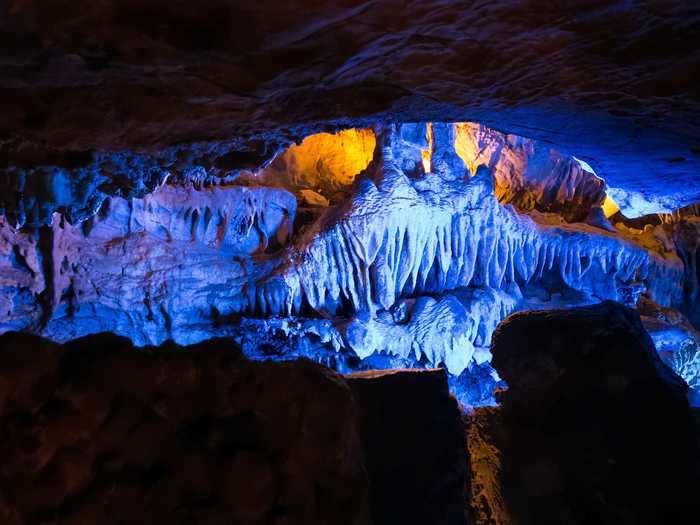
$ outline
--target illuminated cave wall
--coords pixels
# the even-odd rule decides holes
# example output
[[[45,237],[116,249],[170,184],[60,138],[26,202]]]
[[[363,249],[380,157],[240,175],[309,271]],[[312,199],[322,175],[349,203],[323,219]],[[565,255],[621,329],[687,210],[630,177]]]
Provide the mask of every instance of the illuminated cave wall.
[[[372,159],[376,144],[375,135],[371,129],[349,129],[333,133],[318,133],[307,137],[298,145],[294,144],[275,157],[267,167],[254,175],[253,183],[279,186],[298,192],[302,200],[314,204],[338,203],[345,196],[357,175],[366,168]]]
[[[70,213],[73,189],[54,192],[53,207],[32,201],[46,225],[17,220],[17,208],[0,219],[0,332],[20,329],[63,341],[104,330],[127,336],[139,345],[160,343],[170,338],[184,345],[219,335],[232,338],[252,357],[280,359],[307,356],[342,371],[403,366],[447,367],[454,390],[463,401],[474,404],[488,403],[498,378],[490,365],[489,339],[497,324],[513,311],[595,303],[607,298],[638,307],[664,356],[691,382],[697,379],[697,334],[678,309],[690,314],[698,292],[696,214],[643,218],[631,223],[617,211],[603,181],[583,162],[539,142],[489,129],[476,123],[436,123],[391,124],[312,135],[282,151],[261,166],[215,177],[204,166],[171,176],[165,169],[153,177],[152,189],[94,200],[83,195],[80,214]],[[56,207],[56,195],[66,202]]]

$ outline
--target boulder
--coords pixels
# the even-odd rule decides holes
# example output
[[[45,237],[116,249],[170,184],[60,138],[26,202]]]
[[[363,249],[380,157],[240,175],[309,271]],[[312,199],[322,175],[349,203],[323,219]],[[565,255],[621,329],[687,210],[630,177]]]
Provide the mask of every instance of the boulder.
[[[465,494],[466,462],[462,417],[456,401],[449,393],[445,370],[360,371],[347,377],[360,409],[360,430],[366,451],[367,468],[370,479],[370,505],[373,522],[377,524],[425,525],[432,524],[465,524]]]
[[[489,424],[479,423],[482,428],[499,429],[489,434],[498,458],[501,494],[515,523],[688,523],[696,520],[700,512],[697,490],[700,485],[697,439],[687,398],[687,386],[660,359],[636,312],[617,303],[605,302],[597,305],[573,309],[519,313],[511,316],[498,327],[492,341],[493,365],[510,387],[500,395],[504,406],[482,417],[492,420]]]
[[[324,368],[305,360],[283,363],[247,361],[230,341],[215,340],[185,349],[175,345],[137,350],[125,339],[105,334],[91,336],[60,347],[41,338],[13,333],[0,336],[0,451],[4,459],[0,468],[0,522],[13,525],[33,523],[90,524],[130,523],[367,524],[367,479],[358,428],[356,404],[344,379]]]
[[[464,524],[466,462],[462,417],[456,401],[449,393],[445,370],[366,372],[344,378],[311,361],[269,362],[247,360],[233,342],[221,338],[185,348],[172,343],[137,349],[126,339],[107,334],[92,335],[61,346],[33,335],[13,333],[0,336],[0,450],[0,523],[11,525],[38,523],[81,524],[141,523],[332,524]]]

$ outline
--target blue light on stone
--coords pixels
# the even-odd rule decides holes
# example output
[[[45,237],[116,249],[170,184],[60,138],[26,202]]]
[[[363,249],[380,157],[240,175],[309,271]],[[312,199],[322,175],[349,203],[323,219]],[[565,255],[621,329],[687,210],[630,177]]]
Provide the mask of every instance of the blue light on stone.
[[[22,205],[47,223],[40,228],[22,227],[0,215],[0,332],[15,330],[33,331],[61,342],[104,330],[129,337],[138,345],[158,345],[169,339],[187,345],[214,337],[229,337],[252,359],[314,359],[342,373],[379,368],[446,367],[454,395],[466,405],[493,404],[493,389],[501,382],[490,364],[490,336],[505,317],[516,311],[584,305],[608,299],[636,306],[641,300],[679,315],[695,275],[691,267],[695,222],[685,221],[683,238],[670,218],[643,225],[609,224],[602,211],[607,187],[588,163],[526,138],[508,136],[475,123],[378,124],[375,128],[314,136],[280,154],[258,170],[214,179],[204,166],[171,176],[143,162],[134,162],[142,184],[130,194],[109,197],[97,189],[104,179],[87,176],[81,185],[59,169],[42,182],[50,189],[45,200]],[[645,320],[660,349],[689,382],[697,380],[697,338],[685,324],[655,326]],[[628,210],[648,210],[622,190],[607,188],[607,193]]]

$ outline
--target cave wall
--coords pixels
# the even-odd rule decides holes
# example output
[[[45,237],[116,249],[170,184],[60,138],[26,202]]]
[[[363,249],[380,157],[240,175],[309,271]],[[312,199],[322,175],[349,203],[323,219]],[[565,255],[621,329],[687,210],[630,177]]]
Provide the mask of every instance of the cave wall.
[[[563,520],[573,523],[644,523],[693,522],[699,510],[695,495],[700,482],[700,442],[685,382],[663,363],[637,312],[612,301],[579,308],[515,313],[500,325],[492,339],[493,364],[509,385],[499,394],[500,406],[479,408],[466,419],[471,463],[471,501],[474,523],[555,523]]]
[[[660,399],[612,398],[566,368],[576,394],[559,385],[544,396],[562,400],[563,412],[528,414],[542,428],[571,430],[582,450],[602,438],[570,415],[595,411],[601,428],[621,437],[631,430],[653,439],[634,441],[636,460],[666,437],[657,427],[646,433],[644,409],[663,399],[675,420],[660,419],[681,438],[684,406],[651,347],[692,389],[700,387],[700,274],[697,267],[700,152],[697,31],[700,9],[688,3],[548,3],[502,0],[465,6],[453,1],[235,2],[11,0],[0,6],[0,337],[27,354],[9,359],[17,375],[0,383],[8,441],[0,495],[0,518],[12,522],[110,520],[115,514],[92,503],[107,493],[102,481],[122,483],[111,505],[135,516],[145,507],[159,515],[211,513],[212,519],[241,521],[358,522],[391,515],[398,493],[427,503],[401,516],[406,521],[432,516],[436,502],[442,521],[465,518],[457,502],[462,475],[457,445],[446,456],[434,455],[433,441],[453,443],[455,406],[444,383],[464,406],[492,405],[506,382],[527,400],[528,368],[511,375],[491,337],[500,322],[517,312],[592,305],[609,300],[637,309],[644,329],[632,321],[643,359],[614,347],[625,373],[648,361],[662,377],[627,377],[632,385],[652,385]],[[317,373],[313,392],[331,390],[342,419],[326,442],[303,447],[346,452],[352,465],[323,457],[342,470],[318,475],[350,479],[354,500],[311,505],[323,490],[273,474],[270,446],[230,454],[206,443],[221,464],[183,454],[193,429],[169,418],[170,381],[191,386],[166,354],[176,344],[239,345],[246,356],[263,362],[309,358],[345,374],[356,398],[366,400],[365,413],[354,419],[344,380],[309,363],[240,365],[251,374],[242,380],[228,362],[217,364],[231,376],[212,381],[255,391]],[[512,455],[511,469],[533,483],[533,510],[541,523],[597,508],[615,524],[628,518],[629,499],[642,497],[640,519],[655,517],[654,496],[680,507],[693,496],[670,483],[655,495],[622,446],[600,447],[623,458],[634,479],[611,486],[589,493],[600,472],[616,471],[597,456],[583,469],[560,442],[517,423],[504,408],[478,412],[471,427],[473,481],[494,484],[501,450]],[[81,349],[86,335],[106,331],[129,338],[106,344],[129,348],[128,363],[153,375],[131,377],[112,354],[117,375],[102,393],[69,370],[74,366],[92,379],[101,376],[101,366],[65,358],[57,343]],[[384,480],[383,459],[413,456],[429,457],[449,472],[420,471],[439,480],[446,493],[401,475],[403,483],[379,481],[388,491],[366,495],[361,464],[375,481]],[[443,413],[421,403],[432,398],[424,392],[404,400],[448,427],[448,436],[427,432],[393,405],[418,377],[431,378]],[[195,431],[217,440],[253,412],[285,424],[292,416],[253,398],[242,414],[207,416]],[[510,522],[509,513],[522,514],[530,493],[481,493],[486,520]],[[210,467],[220,488],[182,483],[172,457],[182,457],[194,479]],[[665,463],[654,456],[645,463],[665,481],[682,462],[683,442]],[[158,360],[145,359],[129,345],[165,345]],[[378,368],[435,368],[444,372],[379,374]],[[542,472],[528,460],[532,451],[561,468]],[[112,431],[113,416],[135,422],[135,429]],[[257,483],[243,484],[232,473],[254,471]],[[34,345],[42,345],[58,357],[36,357]],[[391,422],[418,441],[390,434]],[[94,441],[78,435],[73,424],[92,430]],[[614,509],[599,507],[599,494],[612,498]],[[380,440],[383,452],[358,459]],[[604,384],[619,395],[618,373]],[[201,361],[184,367],[199,372],[208,366]],[[163,447],[174,455],[155,463]],[[202,380],[195,394],[210,393]],[[102,434],[123,436],[116,445]],[[133,506],[134,491],[147,499]],[[291,462],[300,451],[282,451]],[[348,509],[339,520],[327,513]],[[552,492],[560,505],[547,505]]]
[[[0,424],[2,428],[4,462],[0,474],[0,516],[7,525],[56,522],[69,524],[138,522],[201,523],[273,523],[280,519],[290,523],[366,523],[368,519],[368,484],[357,418],[358,408],[349,389],[338,376],[310,362],[262,363],[247,362],[229,341],[209,341],[194,351],[170,345],[155,352],[135,350],[128,340],[105,334],[80,340],[63,347],[30,335],[8,334],[0,338],[1,381]]]
[[[683,223],[674,220],[632,221],[604,212],[605,182],[578,160],[534,140],[505,135],[479,124],[434,122],[405,124],[378,123],[370,128],[312,135],[261,166],[218,177],[221,165],[164,175],[158,186],[140,196],[102,196],[100,206],[85,220],[76,220],[43,189],[33,200],[35,208],[51,211],[49,224],[13,226],[9,214],[0,219],[2,283],[0,331],[23,330],[62,341],[105,330],[125,336],[142,346],[172,340],[185,345],[218,336],[233,337],[251,357],[284,358],[306,355],[341,371],[401,366],[447,366],[454,389],[468,392],[461,400],[480,403],[494,398],[465,385],[499,381],[490,364],[489,341],[495,326],[513,311],[590,303],[610,299],[636,306],[641,295],[659,308],[689,309],[693,299],[693,248],[681,233],[694,215],[688,211]],[[647,323],[660,345],[672,340],[695,356],[697,335],[654,313]],[[687,379],[695,377],[695,365],[685,366]]]

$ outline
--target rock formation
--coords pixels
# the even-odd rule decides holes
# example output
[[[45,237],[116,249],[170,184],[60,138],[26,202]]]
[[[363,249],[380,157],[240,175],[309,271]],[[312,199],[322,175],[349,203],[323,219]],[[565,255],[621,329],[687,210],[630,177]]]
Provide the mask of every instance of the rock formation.
[[[128,340],[108,334],[93,335],[62,345],[32,335],[13,333],[0,336],[0,428],[4,461],[0,471],[0,520],[10,525],[49,523],[110,524],[126,520],[178,523],[318,523],[499,524],[567,522],[576,523],[659,523],[692,521],[699,511],[695,495],[700,482],[700,433],[687,401],[688,386],[661,361],[635,310],[607,302],[578,309],[515,313],[498,326],[492,345],[495,367],[510,387],[498,394],[503,406],[478,408],[462,418],[457,401],[449,394],[445,370],[366,371],[343,377],[308,360],[280,363],[248,361],[230,340],[216,339],[185,348],[170,343],[136,350]]]
[[[220,159],[221,170],[259,165],[276,151],[311,134],[346,127],[365,127],[368,119],[477,121],[504,132],[538,139],[587,161],[615,188],[634,195],[662,211],[697,202],[700,167],[697,92],[698,76],[697,25],[700,14],[694,2],[632,3],[614,0],[604,2],[548,3],[546,10],[531,2],[500,0],[463,7],[459,2],[436,0],[239,2],[203,0],[192,6],[184,2],[119,0],[11,0],[0,5],[1,72],[0,169],[33,171],[26,192],[50,177],[54,168],[71,170],[71,176],[59,179],[76,190],[76,198],[91,192],[86,173],[96,167],[100,177],[97,187],[110,195],[139,192],[139,184],[126,183],[124,177],[138,171],[148,184],[152,165],[163,159],[171,168]]]
[[[456,525],[466,523],[465,486],[467,464],[461,415],[456,400],[449,395],[445,371],[372,371],[353,374],[347,379],[361,409],[360,427],[365,445],[368,474],[371,481],[370,506],[374,523],[417,525],[430,523]]]
[[[54,522],[69,524],[138,522],[203,523],[366,523],[368,486],[357,422],[357,407],[348,386],[338,376],[308,361],[278,364],[249,362],[228,342],[218,340],[201,344],[196,350],[173,346],[136,351],[128,340],[108,335],[89,336],[62,347],[33,336],[8,334],[0,338],[1,381],[0,421],[4,462],[0,474],[0,516],[7,525]]]
[[[254,324],[258,339],[242,346],[249,355],[260,354],[257,343],[267,337],[277,358],[300,354],[299,343],[273,342],[277,330],[307,341],[301,353],[342,371],[399,366],[447,366],[455,392],[476,378],[499,377],[488,368],[490,336],[498,323],[513,311],[590,303],[608,299],[636,305],[642,295],[649,304],[691,312],[697,287],[693,261],[697,231],[688,229],[695,216],[643,225],[614,215],[608,220],[602,207],[605,183],[577,160],[529,139],[503,135],[474,123],[379,124],[374,128],[308,137],[257,170],[245,170],[221,180],[204,171],[159,176],[160,185],[139,197],[103,197],[96,212],[84,220],[72,220],[75,210],[52,211],[50,223],[39,227],[13,225],[9,218],[29,206],[26,195],[12,214],[0,218],[0,331],[25,330],[62,342],[104,330],[128,337],[138,345],[159,344],[169,339],[186,345],[221,335],[242,341]],[[689,381],[698,375],[697,367],[679,363]],[[461,401],[479,404],[493,398],[478,393],[478,399],[464,395]],[[34,200],[33,210],[52,205]]]
[[[306,359],[285,363],[249,362],[231,342],[220,339],[185,348],[170,344],[157,348],[135,349],[128,340],[107,334],[92,335],[61,346],[35,336],[13,333],[0,336],[0,429],[4,461],[0,470],[0,521],[9,525],[44,523],[85,524],[136,522],[270,524],[274,523],[339,524],[398,523],[445,524],[464,525],[466,461],[461,417],[456,401],[449,395],[445,372],[406,371],[346,379]]]
[[[647,385],[679,440],[686,417],[673,371],[686,383],[690,403],[700,405],[700,126],[698,26],[700,9],[686,2],[548,2],[494,0],[463,5],[452,0],[235,1],[229,0],[7,0],[0,10],[0,342],[26,350],[28,356],[4,355],[24,380],[5,379],[15,393],[0,392],[0,418],[14,439],[5,443],[10,460],[0,476],[9,489],[0,493],[0,522],[110,521],[109,509],[98,506],[115,475],[122,490],[141,493],[154,517],[188,521],[231,519],[237,522],[462,522],[463,451],[454,443],[456,402],[468,412],[480,406],[468,427],[473,518],[506,524],[525,516],[521,492],[499,484],[529,460],[513,435],[546,459],[535,467],[532,517],[540,522],[657,519],[656,509],[627,511],[633,492],[648,501],[652,494],[634,478],[627,492],[597,478],[619,473],[600,458],[620,453],[623,478],[637,467],[610,435],[647,431],[637,418],[645,393],[618,397],[621,381]],[[247,439],[261,415],[284,426],[306,408],[314,412],[304,448],[320,447],[320,458],[305,458],[305,451],[270,448],[276,439],[221,459],[206,482],[190,487],[179,478],[175,461],[208,450],[182,471],[198,479],[232,426]],[[198,405],[198,421],[174,421],[166,406],[178,388],[218,403],[217,382],[245,393],[239,413]],[[122,409],[135,428],[135,449],[99,437]],[[598,446],[581,471],[558,440],[567,431]],[[137,368],[134,391],[106,378],[108,390],[89,400],[104,369],[113,365],[122,379]],[[580,339],[568,355],[542,318],[569,327]],[[590,373],[570,371],[589,359],[610,376],[602,389],[593,386]],[[283,414],[257,389],[283,400],[280,383],[293,383],[288,396],[300,402]],[[600,434],[571,421],[571,413],[590,410],[606,431]],[[199,378],[230,345],[240,349],[224,359],[211,387]],[[279,475],[307,462],[319,486]],[[318,502],[345,477],[352,490],[337,500]],[[404,457],[417,455],[430,459],[411,480]],[[663,489],[657,499],[681,513],[683,498]],[[527,337],[535,325],[539,347],[520,346],[504,336]],[[570,391],[592,396],[587,406],[560,384],[559,372],[571,381]],[[551,430],[540,442],[523,417]],[[35,358],[40,381],[32,384],[25,360]],[[86,347],[103,342],[109,348],[87,360]],[[649,467],[661,477],[674,474],[652,459]],[[679,465],[687,450],[682,443],[668,465]],[[159,455],[158,443],[170,454],[167,461],[143,462]],[[303,358],[320,363],[272,364],[246,361],[296,361]],[[36,354],[31,345],[51,349],[57,357]],[[242,486],[239,473],[255,472],[250,484]],[[548,509],[541,498],[552,493],[558,504]],[[566,315],[536,312],[582,307]],[[399,495],[416,503],[397,511]],[[333,405],[326,434],[319,422]],[[618,346],[610,355],[599,352],[608,342]],[[14,406],[37,397],[30,409]],[[201,355],[187,357],[180,344]],[[317,460],[334,466],[322,473]]]
[[[492,171],[495,181],[495,195],[502,204],[511,203],[519,209],[527,211],[534,209],[544,212],[558,213],[568,222],[583,222],[593,208],[600,207],[605,197],[605,182],[592,174],[589,167],[574,157],[563,155],[547,144],[514,135],[507,135],[474,123],[459,123],[456,127],[455,149],[473,174],[479,165],[485,165]]]
[[[687,398],[687,385],[661,361],[636,312],[618,304],[609,302],[570,310],[515,313],[500,325],[493,338],[494,366],[508,384],[500,408],[479,408],[467,423],[472,467],[472,508],[477,523],[660,523],[693,521],[700,508],[695,494],[700,483],[700,444]]]

